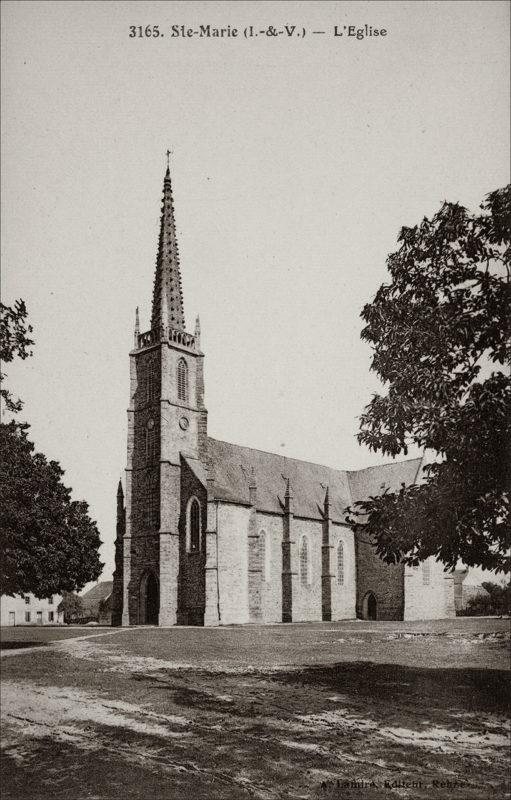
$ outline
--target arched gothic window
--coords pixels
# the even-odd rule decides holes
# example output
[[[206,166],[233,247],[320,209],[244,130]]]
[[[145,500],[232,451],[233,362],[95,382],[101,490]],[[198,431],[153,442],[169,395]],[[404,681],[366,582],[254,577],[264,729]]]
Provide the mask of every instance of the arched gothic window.
[[[267,583],[270,581],[271,573],[271,542],[265,530],[261,530],[259,534],[259,549],[261,572],[261,581]]]
[[[177,381],[178,399],[185,402],[188,401],[188,366],[184,358],[181,358],[178,363],[177,368]]]
[[[342,542],[339,542],[337,552],[337,581],[338,585],[344,585],[344,547]]]
[[[300,581],[303,586],[308,585],[310,581],[309,578],[309,561],[308,542],[306,537],[304,536],[301,541],[299,557],[300,557]]]
[[[427,559],[426,561],[424,561],[422,565],[422,569],[423,585],[429,585],[430,583],[431,571],[430,563]]]
[[[188,505],[187,522],[187,534],[188,550],[191,552],[198,552],[201,548],[201,514],[199,501],[193,496],[189,501]]]

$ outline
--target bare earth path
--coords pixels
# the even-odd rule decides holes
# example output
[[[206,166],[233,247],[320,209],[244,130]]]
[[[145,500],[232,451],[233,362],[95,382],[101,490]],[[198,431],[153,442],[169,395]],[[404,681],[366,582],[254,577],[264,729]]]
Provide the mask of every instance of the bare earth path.
[[[2,798],[154,798],[335,798],[365,800],[385,798],[467,799],[507,798],[509,731],[505,710],[509,697],[509,620],[462,619],[430,623],[376,623],[358,622],[210,629],[195,628],[98,630],[84,629],[2,629],[2,652],[13,656],[2,660]]]

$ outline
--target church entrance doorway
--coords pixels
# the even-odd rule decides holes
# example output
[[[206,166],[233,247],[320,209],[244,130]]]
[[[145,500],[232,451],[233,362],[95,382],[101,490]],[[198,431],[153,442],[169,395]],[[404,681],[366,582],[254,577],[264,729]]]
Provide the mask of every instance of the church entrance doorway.
[[[365,596],[363,602],[363,615],[364,619],[371,620],[377,620],[377,603],[375,595],[371,592],[368,592]]]
[[[140,618],[141,624],[152,625],[158,625],[159,619],[159,587],[157,579],[153,572],[149,572],[143,577],[141,582],[140,603]]]

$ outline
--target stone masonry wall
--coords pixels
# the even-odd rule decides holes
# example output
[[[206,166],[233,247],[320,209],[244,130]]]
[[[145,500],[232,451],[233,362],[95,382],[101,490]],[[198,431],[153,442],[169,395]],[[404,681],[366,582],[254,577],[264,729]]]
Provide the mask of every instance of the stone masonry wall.
[[[351,619],[356,618],[356,575],[355,544],[353,531],[348,527],[333,523],[332,528],[332,543],[333,547],[332,558],[334,578],[332,582],[332,620]],[[344,563],[344,579],[341,585],[338,580],[338,546],[341,541],[343,545]]]
[[[322,523],[318,521],[307,520],[294,517],[292,538],[296,541],[296,565],[297,577],[294,587],[292,613],[293,621],[316,621],[322,619],[322,598],[321,585],[322,563]],[[305,586],[300,579],[300,555],[301,541],[304,536],[308,539],[308,550],[310,582]]]
[[[220,601],[220,624],[248,623],[249,619],[248,606],[248,530],[250,514],[250,508],[226,503],[218,503],[218,578]]]
[[[388,620],[398,620],[403,619],[404,607],[404,569],[402,565],[387,565],[379,558],[373,545],[365,541],[365,535],[361,534],[355,538],[357,586],[357,601],[356,608],[358,617],[363,618],[363,600],[367,593],[371,592],[375,595],[377,604],[377,619]]]
[[[435,561],[434,557],[430,557],[416,568],[410,567],[405,567],[405,601],[404,620],[437,619],[455,616],[454,605],[454,583],[452,575],[445,572],[442,564]]]
[[[265,531],[265,560],[264,579],[261,585],[262,618],[264,623],[282,622],[282,554],[283,520],[282,516],[258,513],[257,517],[258,531]]]
[[[134,373],[132,377],[132,395],[131,399],[132,417],[128,461],[130,476],[129,504],[126,509],[129,519],[130,570],[126,578],[128,582],[128,608],[130,624],[144,624],[141,613],[142,604],[140,594],[142,578],[150,571],[159,579],[159,570],[160,476],[159,464],[160,450],[160,348],[155,348],[134,357]],[[147,379],[152,369],[152,380]],[[148,442],[148,430],[152,439]]]
[[[221,613],[220,624],[245,623],[249,621],[248,539],[250,508],[220,502],[218,515],[219,569],[219,582]],[[322,617],[321,573],[322,522],[292,518],[292,537],[296,543],[294,550],[296,557],[293,566],[297,573],[294,583],[292,616],[294,621],[320,621]],[[265,547],[260,549],[260,560],[262,569],[260,590],[261,600],[261,614],[263,623],[273,623],[282,622],[282,543],[285,523],[284,516],[257,512],[257,532],[265,534]],[[339,585],[335,574],[332,585],[332,619],[353,619],[355,615],[356,586],[355,581],[355,558],[354,535],[348,527],[332,524],[333,561],[336,566],[337,544],[342,540],[344,547],[344,583]],[[310,584],[304,585],[300,582],[299,551],[301,539],[305,535],[308,541]]]
[[[204,572],[206,556],[205,551],[205,536],[207,517],[207,499],[206,490],[183,459],[181,465],[181,509],[179,525],[180,543],[179,548],[180,558],[178,602],[178,624],[203,624],[205,603],[205,576]],[[196,497],[199,501],[201,512],[200,518],[201,527],[200,551],[191,553],[187,547],[187,507],[191,497]]]

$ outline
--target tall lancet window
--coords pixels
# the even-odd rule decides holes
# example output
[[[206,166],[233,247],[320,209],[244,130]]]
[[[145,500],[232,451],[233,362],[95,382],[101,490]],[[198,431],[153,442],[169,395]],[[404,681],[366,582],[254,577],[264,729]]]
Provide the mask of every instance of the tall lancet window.
[[[177,381],[178,399],[187,403],[188,399],[188,366],[185,359],[181,358],[178,363],[177,368]]]
[[[188,550],[192,552],[196,552],[200,550],[201,526],[200,502],[193,496],[188,503],[187,516],[187,528]]]
[[[338,585],[344,585],[344,550],[343,543],[339,541],[337,552],[337,581]]]
[[[430,563],[427,559],[426,561],[424,561],[422,565],[422,569],[423,585],[430,585],[431,573]]]

